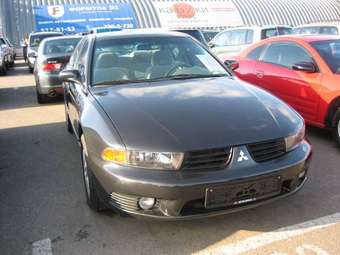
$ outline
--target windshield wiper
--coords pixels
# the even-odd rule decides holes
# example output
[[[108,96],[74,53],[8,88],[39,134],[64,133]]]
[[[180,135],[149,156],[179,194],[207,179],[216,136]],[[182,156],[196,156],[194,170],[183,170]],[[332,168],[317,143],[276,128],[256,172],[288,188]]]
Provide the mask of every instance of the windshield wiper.
[[[208,74],[204,75],[196,74],[178,74],[180,75],[175,75],[163,77],[166,79],[171,80],[182,80],[187,79],[204,78],[223,77],[227,77],[229,75],[225,74]]]
[[[114,80],[110,81],[106,81],[95,83],[94,86],[107,86],[123,84],[132,83],[140,83],[148,81],[146,80]]]
[[[168,76],[150,79],[132,80],[116,80],[99,82],[94,84],[94,86],[107,86],[123,84],[136,83],[154,82],[168,80],[176,80],[200,78],[222,77],[226,77],[229,75],[223,74],[209,74],[205,75],[189,74],[180,74],[178,75]]]

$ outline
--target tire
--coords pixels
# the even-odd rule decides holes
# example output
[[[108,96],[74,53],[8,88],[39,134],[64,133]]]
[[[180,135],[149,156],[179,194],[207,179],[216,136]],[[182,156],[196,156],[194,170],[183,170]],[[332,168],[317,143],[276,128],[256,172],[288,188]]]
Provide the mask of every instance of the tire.
[[[340,147],[340,109],[339,107],[334,116],[332,120],[332,131],[333,137],[338,147]]]
[[[7,71],[5,64],[1,69],[0,67],[0,75],[6,75]]]
[[[98,194],[98,190],[100,189],[99,184],[97,180],[92,172],[88,167],[87,161],[87,157],[85,152],[83,144],[84,140],[82,135],[81,140],[81,153],[82,167],[84,186],[87,203],[90,208],[95,211],[98,212],[102,211],[107,209],[107,207],[101,200]]]
[[[33,73],[33,70],[35,70],[31,67],[29,67],[29,72],[32,73]]]
[[[48,100],[47,96],[43,94],[40,94],[37,89],[36,93],[37,97],[37,101],[39,104],[43,104],[47,102]]]

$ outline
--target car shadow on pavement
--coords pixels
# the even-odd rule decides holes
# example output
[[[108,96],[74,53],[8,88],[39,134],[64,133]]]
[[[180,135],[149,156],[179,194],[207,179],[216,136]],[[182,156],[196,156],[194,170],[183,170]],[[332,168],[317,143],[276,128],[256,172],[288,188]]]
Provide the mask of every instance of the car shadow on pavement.
[[[110,212],[96,213],[87,208],[83,187],[80,158],[80,152],[74,137],[67,133],[64,122],[52,124],[0,129],[0,205],[0,232],[7,234],[0,242],[0,246],[8,250],[8,254],[22,254],[23,245],[28,245],[32,242],[47,237],[53,238],[60,237],[56,249],[61,254],[66,254],[66,249],[72,243],[72,249],[85,251],[81,254],[107,254],[114,249],[117,254],[132,254],[137,250],[144,254],[191,254],[215,245],[231,242],[237,235],[250,235],[255,232],[266,232],[336,213],[340,210],[338,180],[339,180],[338,153],[337,149],[329,145],[328,139],[324,139],[325,134],[312,131],[311,140],[318,143],[309,174],[309,179],[303,189],[294,196],[254,209],[217,217],[198,220],[166,222],[143,220],[120,216]]]
[[[63,96],[59,96],[54,98],[50,98],[49,102],[44,104],[38,104],[36,98],[35,90],[35,86],[29,86],[9,88],[3,88],[2,89],[0,85],[0,110],[4,110],[17,109],[31,107],[40,107],[61,104],[63,104]],[[20,98],[20,100],[17,99]]]

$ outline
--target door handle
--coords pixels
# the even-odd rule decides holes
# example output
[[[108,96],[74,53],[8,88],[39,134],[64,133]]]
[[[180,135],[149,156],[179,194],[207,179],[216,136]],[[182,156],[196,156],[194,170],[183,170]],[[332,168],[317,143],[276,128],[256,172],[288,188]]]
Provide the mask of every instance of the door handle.
[[[264,77],[264,71],[260,70],[256,70],[256,76],[260,79]]]

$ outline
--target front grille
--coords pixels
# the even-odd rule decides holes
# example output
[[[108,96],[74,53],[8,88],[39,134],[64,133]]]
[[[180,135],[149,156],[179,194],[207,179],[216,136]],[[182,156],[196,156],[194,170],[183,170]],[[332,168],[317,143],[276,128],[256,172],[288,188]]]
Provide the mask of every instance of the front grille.
[[[209,169],[218,168],[225,168],[228,164],[230,161],[232,154],[232,147],[227,147],[229,148],[214,149],[194,151],[190,152],[186,152],[184,158],[182,166],[183,171],[184,170]]]
[[[248,150],[252,157],[256,162],[262,162],[271,160],[279,157],[285,154],[286,152],[286,148],[284,139],[277,139],[275,140],[261,142],[247,145]]]
[[[134,212],[139,210],[138,203],[138,197],[129,195],[115,193],[113,192],[110,197],[111,197],[110,201],[112,204],[120,209],[127,211],[131,211]]]

